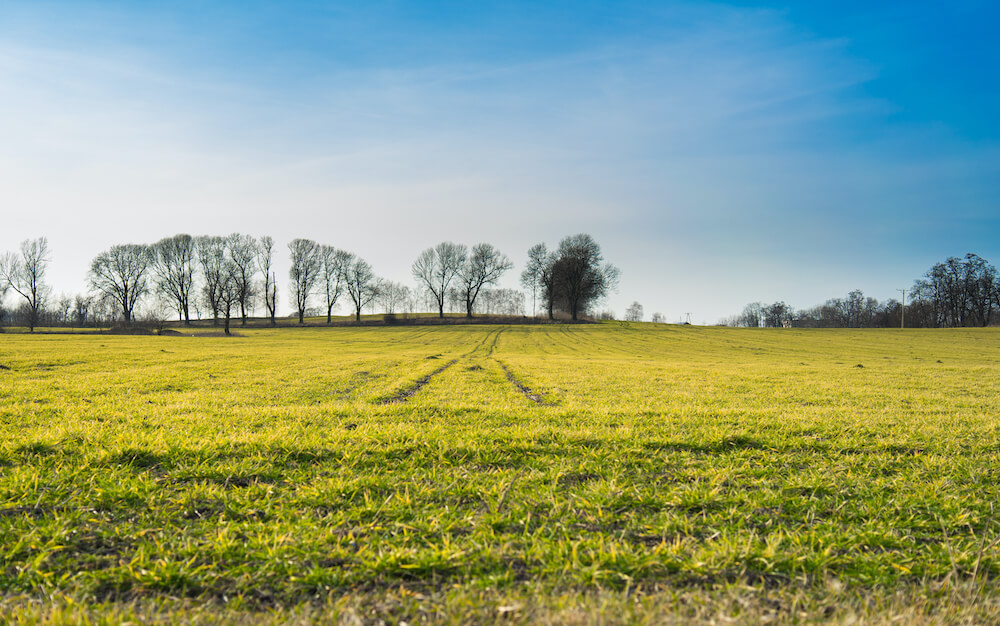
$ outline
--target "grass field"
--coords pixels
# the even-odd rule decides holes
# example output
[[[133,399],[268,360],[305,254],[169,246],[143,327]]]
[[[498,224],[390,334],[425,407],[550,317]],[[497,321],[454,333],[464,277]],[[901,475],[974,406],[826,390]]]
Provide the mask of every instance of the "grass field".
[[[1000,333],[996,330],[754,330],[615,323],[598,325],[409,327],[251,330],[234,337],[63,335],[0,335],[0,619],[17,622],[205,621],[486,622],[838,621],[993,622],[1000,620],[1000,520],[993,519],[1000,468]]]

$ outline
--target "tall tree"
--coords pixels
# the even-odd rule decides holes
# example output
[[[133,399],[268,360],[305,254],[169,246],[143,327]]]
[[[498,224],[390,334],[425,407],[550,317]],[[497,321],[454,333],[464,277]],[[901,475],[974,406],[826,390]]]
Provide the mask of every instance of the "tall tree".
[[[129,324],[133,319],[135,306],[148,290],[147,278],[152,256],[147,246],[134,244],[114,245],[109,250],[100,254],[92,261],[89,277],[91,288],[103,297],[114,302],[121,312],[125,323]]]
[[[20,254],[7,253],[0,260],[0,279],[8,287],[25,299],[29,329],[32,333],[38,323],[40,314],[49,290],[45,282],[45,275],[49,261],[47,240],[44,236],[37,239],[23,241],[20,246]]]
[[[224,335],[231,335],[231,321],[233,310],[240,305],[244,294],[244,288],[242,284],[241,270],[230,254],[227,254],[221,268],[219,287],[219,301],[220,309],[224,322]]]
[[[624,320],[631,322],[638,322],[642,321],[644,314],[643,306],[638,301],[634,301],[630,306],[626,308]]]
[[[399,308],[404,307],[410,298],[410,289],[406,285],[386,280],[380,282],[378,286],[378,301],[386,314],[395,314]]]
[[[190,301],[194,288],[194,276],[196,260],[196,251],[195,240],[188,234],[179,234],[172,237],[162,239],[151,246],[151,268],[158,292],[173,303],[178,313],[178,320],[190,325]]]
[[[91,298],[83,295],[76,295],[74,299],[73,308],[73,320],[76,325],[82,327],[88,320],[89,314],[93,305],[93,302]]]
[[[573,320],[577,320],[580,313],[586,311],[590,305],[602,298],[617,285],[618,269],[612,265],[604,263],[600,247],[590,235],[579,234],[564,238],[559,245],[553,270],[558,292],[564,300]]]
[[[465,304],[467,318],[472,318],[475,302],[480,292],[485,285],[494,285],[503,274],[513,266],[511,260],[490,244],[481,243],[474,246],[459,274],[459,288]]]
[[[435,247],[427,249],[417,258],[412,267],[412,271],[414,278],[428,289],[434,297],[439,311],[439,316],[443,318],[445,302],[451,282],[461,271],[465,263],[468,252],[465,245],[448,242],[442,242]]]
[[[320,276],[321,287],[325,298],[326,311],[328,324],[332,323],[332,311],[339,298],[343,293],[346,286],[347,273],[353,261],[354,255],[347,251],[338,249],[332,246],[322,245],[319,252],[321,261]]]
[[[970,253],[963,258],[951,257],[944,262],[935,264],[914,286],[912,303],[918,309],[926,309],[929,314],[929,325],[940,327],[953,327],[988,324],[997,303],[996,268],[977,255]]]
[[[226,260],[226,238],[219,236],[201,236],[196,239],[198,261],[202,271],[203,283],[202,287],[204,302],[212,311],[214,325],[218,325],[220,316],[221,306],[220,300]]]
[[[257,270],[257,243],[254,237],[233,232],[227,239],[226,245],[228,262],[231,266],[226,268],[231,274],[231,278],[234,283],[232,287],[235,291],[239,308],[242,326],[246,326],[247,318],[251,308],[254,295],[255,278]]]
[[[536,294],[541,286],[542,276],[546,266],[549,262],[549,256],[546,245],[543,242],[531,247],[528,251],[528,261],[525,268],[522,272],[520,278],[520,282],[523,287],[531,290],[532,300],[532,316],[536,316]]]
[[[764,307],[763,311],[764,315],[764,327],[779,328],[784,326],[792,321],[793,310],[785,303],[780,301]]]
[[[553,320],[555,306],[559,293],[559,289],[558,278],[556,274],[556,264],[557,258],[555,253],[549,253],[544,259],[538,274],[538,283],[541,297],[546,306],[547,316],[549,320]]]
[[[356,320],[360,322],[362,308],[372,302],[378,295],[378,282],[369,263],[356,256],[348,268],[346,275],[346,284],[347,290],[355,306]]]
[[[262,290],[264,298],[265,307],[272,326],[276,325],[276,306],[277,296],[276,275],[273,271],[272,267],[273,259],[273,239],[269,236],[264,236],[260,238],[257,249],[257,261],[258,267],[264,278],[262,286]]]
[[[296,304],[298,314],[299,324],[303,323],[309,297],[314,289],[319,278],[321,268],[320,245],[314,241],[306,239],[294,239],[289,245],[291,264],[289,275],[291,282],[291,288]]]

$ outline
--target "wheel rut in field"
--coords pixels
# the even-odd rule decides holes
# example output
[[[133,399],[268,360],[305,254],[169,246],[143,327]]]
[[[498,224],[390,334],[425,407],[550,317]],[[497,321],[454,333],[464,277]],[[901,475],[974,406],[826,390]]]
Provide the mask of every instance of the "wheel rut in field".
[[[440,374],[458,362],[458,357],[448,362],[431,372],[418,379],[411,385],[403,389],[392,396],[380,400],[378,404],[387,404],[402,403],[409,400],[425,386],[430,382],[432,378]]]
[[[423,376],[391,396],[379,400],[378,405],[394,404],[407,402],[412,398],[435,377],[461,361],[485,359],[491,359],[497,362],[503,370],[507,378],[525,397],[539,405],[551,406],[544,401],[540,395],[533,393],[531,389],[519,381],[510,369],[503,363],[493,357],[500,336],[505,329],[499,329],[488,334],[469,352],[451,360],[433,371]],[[476,366],[473,369],[482,367]]]
[[[529,387],[519,380],[505,363],[495,359],[504,372],[508,380],[528,399],[540,406],[555,406],[550,402],[546,402],[540,395],[535,393]]]
[[[390,404],[407,402],[414,396],[435,377],[460,361],[469,359],[489,345],[487,356],[491,355],[499,337],[503,329],[490,333],[468,353],[451,360],[440,367],[418,379],[413,383],[389,397],[380,400],[379,404]],[[492,336],[492,344],[490,342]]]

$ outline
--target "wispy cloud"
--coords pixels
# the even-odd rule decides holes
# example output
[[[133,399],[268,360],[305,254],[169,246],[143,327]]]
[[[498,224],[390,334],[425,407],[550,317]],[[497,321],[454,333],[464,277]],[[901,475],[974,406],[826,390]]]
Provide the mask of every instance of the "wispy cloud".
[[[305,234],[368,254],[382,273],[404,280],[415,252],[442,239],[492,240],[515,256],[535,242],[591,230],[624,271],[622,300],[670,291],[645,307],[670,312],[675,300],[701,303],[705,319],[740,307],[743,301],[794,287],[806,306],[819,294],[802,287],[804,257],[816,272],[853,277],[875,262],[891,268],[870,283],[873,290],[905,271],[887,259],[938,231],[929,218],[945,203],[957,220],[985,219],[997,196],[996,145],[969,145],[935,129],[900,126],[890,119],[901,104],[868,94],[880,66],[853,55],[847,39],[818,37],[788,21],[787,13],[680,4],[673,12],[636,12],[626,26],[588,24],[589,34],[554,44],[532,35],[554,25],[522,24],[529,34],[479,25],[453,46],[429,43],[428,33],[409,34],[409,24],[355,10],[274,24],[286,37],[250,41],[264,30],[261,18],[231,8],[210,10],[209,23],[162,26],[126,11],[67,37],[61,32],[0,33],[0,202],[6,217],[0,248],[9,250],[23,237],[48,234],[61,266],[55,273],[67,289],[79,289],[81,269],[100,248],[116,241],[152,239],[181,230],[267,232],[282,240]],[[382,48],[396,41],[400,50],[423,50],[411,58]],[[347,35],[345,24],[383,30]]]

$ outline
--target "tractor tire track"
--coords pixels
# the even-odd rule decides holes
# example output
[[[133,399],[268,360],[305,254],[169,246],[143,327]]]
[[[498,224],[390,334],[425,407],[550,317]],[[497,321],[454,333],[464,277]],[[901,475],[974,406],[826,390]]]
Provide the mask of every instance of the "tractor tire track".
[[[412,384],[404,388],[391,396],[382,399],[377,403],[382,405],[403,403],[408,401],[413,397],[435,377],[462,360],[466,360],[485,347],[490,339],[490,335],[493,335],[493,341],[489,349],[487,356],[491,355],[503,328],[490,333],[469,352],[448,362],[431,372],[418,379]]]
[[[411,385],[399,391],[394,395],[379,401],[379,404],[390,404],[406,402],[430,382],[432,378],[440,374],[458,362],[461,359],[457,358],[448,362],[431,372],[418,379]]]
[[[504,372],[508,380],[528,399],[540,406],[556,406],[551,402],[547,402],[538,394],[516,377],[509,367],[501,361],[494,359],[500,366]]]

